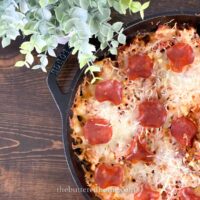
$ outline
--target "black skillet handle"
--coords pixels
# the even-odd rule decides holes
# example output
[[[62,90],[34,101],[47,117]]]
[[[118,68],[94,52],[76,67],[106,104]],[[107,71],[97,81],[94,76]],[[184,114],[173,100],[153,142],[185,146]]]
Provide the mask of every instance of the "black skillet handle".
[[[47,78],[47,82],[48,86],[53,98],[57,105],[57,106],[61,113],[62,112],[66,106],[66,103],[68,96],[67,92],[66,94],[62,93],[59,87],[57,82],[57,78],[62,68],[62,67],[71,53],[72,49],[66,44],[63,49],[62,51],[56,59],[56,60],[51,69],[49,73]]]

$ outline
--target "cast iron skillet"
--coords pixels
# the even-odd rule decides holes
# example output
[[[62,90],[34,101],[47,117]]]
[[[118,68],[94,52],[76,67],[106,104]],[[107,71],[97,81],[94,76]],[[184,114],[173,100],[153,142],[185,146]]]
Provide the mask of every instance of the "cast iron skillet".
[[[72,139],[70,135],[69,117],[72,115],[71,109],[77,89],[82,82],[84,75],[84,69],[78,70],[74,77],[69,90],[66,94],[62,93],[57,83],[57,77],[62,67],[71,53],[71,50],[66,43],[66,45],[61,53],[57,58],[53,66],[48,75],[47,82],[51,93],[53,97],[60,112],[62,120],[62,125],[63,139],[65,150],[66,159],[73,178],[77,186],[80,190],[85,198],[86,199],[95,200],[99,199],[90,191],[85,181],[84,174],[81,165],[82,164],[75,155],[72,146]],[[136,21],[128,25],[125,30],[126,35],[131,38],[139,32],[148,32],[156,30],[158,25],[167,23],[172,26],[176,21],[179,26],[185,26],[190,25],[195,27],[200,33],[200,16],[197,16],[193,13],[182,14],[180,13],[166,13],[168,14],[163,14],[159,16],[153,17],[149,17],[148,19],[141,21]],[[105,55],[106,51],[102,52],[98,51],[97,53],[97,57],[101,57]]]

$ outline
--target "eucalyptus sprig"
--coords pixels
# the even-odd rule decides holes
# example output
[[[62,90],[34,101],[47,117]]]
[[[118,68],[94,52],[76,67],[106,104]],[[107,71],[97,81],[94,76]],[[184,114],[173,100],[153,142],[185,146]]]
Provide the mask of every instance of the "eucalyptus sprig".
[[[141,18],[144,18],[144,10],[149,7],[149,2],[142,4],[138,1],[130,0],[0,0],[0,18],[1,22],[0,27],[0,34],[2,47],[6,47],[10,44],[11,40],[15,40],[17,36],[21,34],[28,37],[29,39],[21,44],[20,48],[20,52],[25,55],[25,60],[19,61],[14,65],[17,67],[25,66],[29,68],[46,70],[48,63],[47,55],[55,57],[56,55],[54,51],[59,44],[64,44],[69,41],[69,46],[73,48],[73,54],[77,54],[80,66],[80,68],[88,64],[86,71],[90,73],[93,77],[93,83],[97,78],[93,75],[100,70],[98,66],[94,65],[96,47],[90,43],[90,38],[96,37],[99,41],[101,50],[102,50],[109,46],[109,49],[112,54],[116,54],[117,52],[116,48],[121,44],[125,44],[126,37],[123,33],[123,23],[121,22],[110,23],[112,9],[113,9],[121,14],[126,14],[128,11],[134,13],[140,12]],[[40,61],[38,65],[33,65],[34,62],[33,51],[36,51]],[[119,34],[116,39],[113,38],[115,34]]]

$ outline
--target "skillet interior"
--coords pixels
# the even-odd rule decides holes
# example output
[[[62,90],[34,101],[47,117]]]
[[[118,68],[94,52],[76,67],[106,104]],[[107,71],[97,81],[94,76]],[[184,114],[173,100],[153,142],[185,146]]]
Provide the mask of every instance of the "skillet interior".
[[[63,138],[67,162],[73,178],[77,186],[80,190],[85,198],[86,199],[96,200],[100,198],[95,197],[94,193],[90,192],[85,181],[84,174],[81,165],[86,163],[81,163],[75,155],[71,145],[73,141],[70,135],[71,131],[70,129],[69,118],[72,114],[71,109],[75,96],[78,86],[82,83],[84,75],[84,69],[82,70],[78,70],[73,80],[71,85],[70,90],[67,95],[67,101],[62,109],[60,109],[62,117],[63,129]],[[127,34],[128,39],[133,38],[136,34],[155,31],[158,25],[165,24],[172,26],[176,23],[179,26],[183,27],[192,26],[196,28],[198,33],[200,33],[200,16],[196,16],[191,14],[179,14],[177,15],[169,14],[161,16],[157,17],[153,17],[139,22],[134,22],[128,25],[125,31],[126,36]],[[102,58],[109,55],[104,50],[103,52],[97,51],[97,58]],[[87,191],[83,191],[83,189],[86,190]]]

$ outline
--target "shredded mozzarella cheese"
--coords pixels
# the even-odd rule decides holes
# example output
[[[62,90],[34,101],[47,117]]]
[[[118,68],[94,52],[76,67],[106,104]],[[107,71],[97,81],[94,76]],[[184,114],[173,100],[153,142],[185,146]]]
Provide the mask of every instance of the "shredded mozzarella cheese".
[[[128,47],[119,54],[118,61],[120,68],[115,68],[113,62],[107,59],[103,62],[97,62],[104,69],[100,76],[106,79],[117,79],[123,83],[123,102],[118,107],[107,101],[99,103],[94,97],[94,90],[93,95],[87,98],[77,95],[73,110],[72,125],[73,132],[72,137],[77,138],[81,138],[82,143],[74,146],[74,148],[83,148],[83,154],[78,156],[81,159],[85,159],[92,164],[91,171],[93,172],[99,163],[104,162],[112,164],[117,163],[124,166],[125,174],[125,179],[121,187],[109,187],[109,190],[99,188],[91,177],[86,173],[86,180],[95,193],[103,199],[117,199],[132,200],[135,193],[139,191],[142,183],[147,183],[157,189],[161,194],[165,193],[167,200],[178,200],[177,193],[180,188],[187,187],[196,187],[200,185],[200,163],[193,161],[188,164],[184,162],[185,157],[179,151],[179,147],[174,138],[171,138],[169,129],[172,118],[178,117],[183,115],[187,116],[191,110],[198,106],[200,99],[200,41],[194,28],[179,30],[176,26],[172,28],[166,27],[159,28],[157,32],[150,34],[150,42],[145,45],[141,41],[137,39]],[[138,112],[137,107],[144,99],[159,98],[163,103],[167,111],[167,118],[166,122],[162,128],[155,129],[151,135],[151,149],[155,151],[155,156],[152,164],[147,164],[143,162],[131,163],[124,161],[124,157],[130,145],[131,139],[141,132],[148,134],[153,130],[141,127],[138,121]],[[113,131],[112,139],[107,143],[93,146],[88,144],[87,140],[83,136],[82,129],[82,125],[76,117],[81,116],[85,119],[96,116],[103,118],[109,121],[112,127]],[[176,73],[170,70],[165,48],[175,42],[185,42],[191,45],[195,55],[195,61],[181,73]],[[145,52],[154,60],[153,74],[147,79],[137,79],[133,81],[129,81],[126,76],[125,69],[127,65],[127,56],[134,53]],[[85,82],[82,87],[86,87]]]

